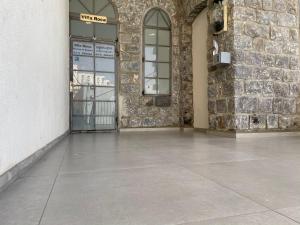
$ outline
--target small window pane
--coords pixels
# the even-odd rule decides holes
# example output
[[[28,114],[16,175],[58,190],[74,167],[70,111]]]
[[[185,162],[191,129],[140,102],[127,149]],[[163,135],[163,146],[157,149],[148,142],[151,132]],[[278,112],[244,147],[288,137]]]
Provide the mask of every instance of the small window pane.
[[[96,87],[96,93],[95,100],[100,101],[98,100],[107,101],[114,101],[115,99],[115,88],[100,87]]]
[[[73,55],[84,56],[93,56],[94,54],[94,47],[93,43],[87,42],[73,42]]]
[[[73,74],[73,84],[76,85],[93,85],[94,83],[94,73],[90,72],[74,71]]]
[[[115,115],[115,102],[105,101],[101,102],[96,102],[96,105],[95,114],[99,116],[110,116],[114,117]]]
[[[156,77],[157,75],[156,63],[148,62],[146,62],[145,65],[145,77]]]
[[[70,2],[69,9],[70,7],[70,12],[75,13],[89,13],[84,7],[78,0],[71,0]]]
[[[158,27],[167,28],[169,28],[169,26],[165,19],[163,17],[161,13],[159,13],[158,18]]]
[[[115,61],[114,59],[100,58],[96,58],[96,71],[107,72],[115,72]]]
[[[159,12],[154,11],[150,11],[152,12],[149,12],[145,20],[145,25],[151,26],[155,26],[156,28],[157,24],[157,13]]]
[[[94,69],[94,62],[93,58],[89,57],[75,56],[73,58],[73,70],[82,70],[93,71]]]
[[[168,79],[159,79],[158,84],[158,88],[159,94],[169,94],[170,92],[170,83]]]
[[[109,18],[115,18],[115,13],[113,8],[112,5],[108,5],[108,6],[103,9],[103,10],[98,13],[98,15],[103,16],[105,16]]]
[[[83,0],[81,1],[89,11],[91,13],[93,13],[93,0]]]
[[[104,8],[108,3],[108,1],[106,0],[99,0],[101,1],[97,0],[95,2],[95,13],[97,13],[100,11],[100,13],[98,14],[102,14],[101,13],[100,9],[101,10],[105,9]]]
[[[145,44],[156,44],[157,40],[157,30],[153,29],[145,29]]]
[[[77,36],[88,37],[93,37],[93,25],[91,24],[87,24],[83,22],[74,20],[71,20],[71,35]]]
[[[76,100],[87,100],[85,101],[93,100],[94,98],[94,89],[93,87],[85,86],[74,86],[73,89],[73,99]]]
[[[95,117],[96,129],[99,130],[111,130],[115,129],[115,116],[100,116],[98,117],[99,116]]]
[[[78,102],[74,101],[73,103],[73,107],[72,114],[75,115],[93,115],[93,102],[91,101],[82,101]]]
[[[169,78],[170,76],[170,64],[168,63],[159,63],[158,66],[158,74],[159,78]]]
[[[95,24],[95,28],[96,37],[99,37],[100,39],[111,40],[116,40],[117,38],[117,32],[116,27],[115,25],[103,24]]]
[[[156,79],[145,79],[145,94],[157,94],[157,83]]]
[[[170,45],[170,31],[160,30],[159,31],[159,45],[171,46]]]
[[[158,50],[158,61],[163,62],[169,62],[170,60],[170,48],[168,47],[159,47]]]
[[[95,128],[95,117],[85,116],[73,116],[72,121],[72,129],[75,130],[94,130]]]
[[[169,17],[167,13],[163,11],[160,11],[162,15],[162,16],[165,20],[165,21],[167,24],[170,29],[171,27],[171,22]]]
[[[107,86],[111,87],[115,86],[115,74],[111,73],[96,73],[95,81],[97,86]]]
[[[148,61],[156,61],[157,57],[156,54],[157,56],[157,52],[156,47],[148,46],[146,46],[145,51],[145,60]]]

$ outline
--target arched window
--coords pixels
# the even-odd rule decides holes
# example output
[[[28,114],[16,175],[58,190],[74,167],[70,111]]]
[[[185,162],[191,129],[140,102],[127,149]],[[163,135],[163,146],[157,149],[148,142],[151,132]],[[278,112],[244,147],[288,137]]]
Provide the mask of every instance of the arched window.
[[[172,68],[171,66],[172,62],[171,47],[172,43],[171,38],[171,22],[169,16],[162,10],[158,8],[154,8],[147,13],[144,20],[144,27],[143,50],[143,93],[146,95],[171,95],[171,72]]]

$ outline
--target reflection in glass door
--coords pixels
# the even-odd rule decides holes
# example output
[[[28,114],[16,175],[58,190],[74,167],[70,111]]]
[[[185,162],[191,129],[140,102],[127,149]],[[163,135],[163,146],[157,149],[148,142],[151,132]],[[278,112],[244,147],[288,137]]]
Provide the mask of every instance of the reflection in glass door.
[[[72,130],[75,131],[116,130],[116,87],[115,54],[115,45],[110,43],[82,41],[75,40],[71,42],[72,52],[72,72],[73,76],[72,97]]]

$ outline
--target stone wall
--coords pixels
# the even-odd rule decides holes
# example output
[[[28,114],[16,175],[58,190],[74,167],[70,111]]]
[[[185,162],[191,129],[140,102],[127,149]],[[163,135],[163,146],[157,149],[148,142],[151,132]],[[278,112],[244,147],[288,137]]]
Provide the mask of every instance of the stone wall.
[[[217,68],[212,66],[212,50],[208,50],[208,61],[209,63],[208,68],[209,72],[208,81],[208,96],[209,100],[208,104],[209,116],[209,121],[210,129],[225,130],[231,130],[235,129],[235,122],[236,124],[234,113],[235,113],[234,104],[234,96],[237,90],[241,88],[238,83],[235,82],[232,75],[233,73],[232,66],[227,67],[223,68]],[[219,52],[233,52],[233,40],[235,30],[234,29],[232,17],[229,16],[228,21],[228,31],[215,36],[211,34],[209,28],[208,43],[208,49],[213,49],[213,40],[217,41],[219,45]],[[234,5],[231,1],[228,8],[228,14],[231,15]]]
[[[142,1],[130,0],[113,0],[119,15],[120,28],[119,31],[120,53],[119,84],[119,118],[120,128],[151,127],[159,127],[180,126],[180,88],[181,84],[180,71],[180,29],[176,7],[172,0],[146,0]],[[143,36],[142,38],[143,19],[147,11],[154,7],[160,7],[168,13],[172,22],[172,39],[173,43],[172,48],[173,52],[172,59],[173,66],[172,75],[172,103],[170,107],[158,107],[154,106],[152,97],[142,95],[142,53],[143,49],[142,44]]]
[[[209,85],[208,91],[209,99],[210,128],[216,130],[248,131],[265,130],[271,131],[292,129],[300,127],[300,106],[299,93],[300,89],[299,54],[299,10],[298,1],[294,0],[228,0],[229,6],[229,31],[217,36],[209,34],[208,43],[208,49],[212,48],[212,39],[217,40],[220,46],[220,51],[232,52],[232,65],[226,68],[220,69],[211,67],[212,53],[208,51]],[[208,1],[194,0],[185,0],[187,21],[191,22],[206,5]]]
[[[245,131],[262,130],[281,130],[299,128],[300,101],[299,96],[300,82],[299,65],[299,8],[297,0],[229,0],[229,31],[217,36],[209,34],[208,43],[208,49],[212,48],[212,39],[218,40],[220,47],[220,51],[232,52],[232,65],[226,68],[211,68],[212,54],[208,52],[209,66],[208,92],[209,98],[209,114],[210,128],[218,130],[241,130]],[[120,127],[163,127],[185,125],[193,124],[192,61],[192,31],[191,22],[207,5],[207,0],[179,0],[175,1],[149,0],[140,1],[130,0],[113,0],[119,13],[120,29],[119,37],[120,45],[120,69],[119,80],[120,100],[119,105]],[[142,95],[142,63],[141,59],[142,51],[142,22],[145,14],[151,7],[159,7],[165,10],[170,15],[172,23],[173,45],[172,96],[172,107],[154,107],[152,97]]]
[[[299,16],[298,1],[294,0],[235,0],[233,9],[231,14],[234,26],[234,48],[233,81],[236,86],[234,96],[235,112],[236,130],[277,129],[292,129],[300,126],[297,122],[299,113],[299,92],[300,88],[299,57]]]

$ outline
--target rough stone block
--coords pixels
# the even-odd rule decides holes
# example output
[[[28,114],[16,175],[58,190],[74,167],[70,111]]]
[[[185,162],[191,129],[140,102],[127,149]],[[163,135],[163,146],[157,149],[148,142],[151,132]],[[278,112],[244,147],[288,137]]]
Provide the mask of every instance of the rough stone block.
[[[299,44],[297,43],[285,43],[285,45],[283,47],[283,53],[286,54],[295,55],[299,55]]]
[[[210,85],[208,88],[208,96],[209,98],[213,98],[217,96],[217,90],[215,86],[214,85]]]
[[[234,113],[235,111],[235,103],[234,98],[229,98],[227,101],[228,112],[230,113]]]
[[[276,67],[288,69],[289,67],[289,58],[288,56],[278,55],[275,58],[275,63]]]
[[[299,33],[298,29],[290,29],[289,35],[290,37],[290,41],[298,42],[299,40]]]
[[[258,10],[257,13],[257,22],[263,24],[269,25],[270,24],[277,24],[277,19],[278,21],[276,13],[271,11],[266,11]]]
[[[277,114],[279,114],[283,113],[283,99],[281,98],[274,98],[273,103],[273,112]]]
[[[298,56],[291,56],[289,60],[290,62],[289,68],[293,70],[298,70],[300,69],[300,65],[299,58]]]
[[[208,110],[210,114],[215,114],[216,112],[216,101],[209,101],[208,104]]]
[[[288,27],[296,27],[298,23],[297,21],[297,17],[294,15],[287,13],[279,13],[278,16],[278,24],[279,26]]]
[[[261,59],[259,59],[263,61],[262,62],[258,61],[258,64],[253,64],[255,65],[259,65],[263,64],[261,65],[269,67],[274,67],[275,65],[275,59],[274,55],[269,54],[261,56]]]
[[[300,94],[300,84],[298,83],[291,83],[290,86],[290,94],[291,96],[298,97]]]
[[[279,126],[279,120],[278,122],[279,118],[278,115],[268,115],[267,118],[267,128],[270,129],[277,129]]]
[[[240,65],[236,65],[238,66],[234,66],[234,78],[237,79],[242,79],[247,80],[251,78],[252,76],[252,67]]]
[[[220,113],[226,113],[227,111],[227,104],[226,99],[221,99],[223,100],[217,100],[216,102],[217,112]]]
[[[283,99],[282,104],[283,104],[282,109],[283,107],[283,114],[295,114],[297,110],[296,105],[296,100],[294,99]]]
[[[252,44],[254,49],[259,52],[264,52],[265,50],[265,42],[263,38],[254,38],[253,40],[253,44]]]
[[[266,127],[267,122],[266,121],[266,116],[262,115],[252,115],[251,117],[250,115],[249,122],[250,126],[249,124],[250,129],[265,129]]]
[[[258,112],[258,99],[255,97],[238,97],[235,99],[236,111],[238,113],[254,113]]]
[[[264,96],[273,96],[274,92],[274,88],[273,83],[272,81],[268,81],[264,82],[263,92],[262,90],[262,92]]]
[[[286,129],[293,128],[295,126],[294,121],[294,117],[290,116],[286,116],[282,115],[280,116],[279,117],[279,128],[282,129]]]
[[[245,63],[249,65],[257,65],[255,66],[262,65],[264,62],[264,55],[261,54],[257,52],[247,52],[245,55]],[[272,56],[272,60],[274,63],[274,60]]]
[[[253,69],[253,78],[257,80],[268,80],[270,77],[270,70],[268,68],[264,67],[257,67]]]
[[[270,36],[270,30],[269,26],[265,25],[261,25],[256,23],[249,22],[245,24],[245,34],[253,38],[259,37],[268,39]]]
[[[262,113],[272,113],[273,109],[273,98],[260,98],[259,101],[259,111]]]
[[[273,8],[273,0],[262,0],[263,9],[266,10],[272,10]]]
[[[234,48],[237,49],[242,49],[244,50],[253,48],[252,47],[252,37],[247,36],[243,35],[237,35],[236,37],[235,35],[234,42]]]
[[[279,12],[285,12],[286,10],[286,0],[273,0],[273,9]]]
[[[276,97],[288,97],[290,93],[289,90],[289,84],[285,83],[283,83],[275,82],[274,85],[274,92]]]
[[[257,9],[262,9],[262,1],[260,0],[246,0],[245,2],[245,6]]]
[[[227,123],[225,117],[226,116],[218,116],[217,115],[216,120],[217,129],[219,129],[223,130],[227,128]]]
[[[262,81],[249,81],[245,82],[245,93],[248,94],[253,95],[257,94],[261,94],[263,89],[264,82]]]
[[[235,118],[235,128],[238,130],[245,130],[249,129],[249,116],[245,115],[236,115]]]
[[[212,129],[216,129],[217,127],[217,122],[216,118],[218,118],[214,115],[210,115],[209,118],[209,128]]]
[[[274,54],[281,54],[283,51],[285,44],[284,46],[281,42],[271,41],[265,41],[265,50],[267,53]]]
[[[256,13],[255,9],[250,8],[240,7],[235,6],[233,9],[233,18],[234,20],[249,21],[256,21]]]
[[[273,81],[281,81],[282,79],[283,74],[283,70],[281,69],[272,68],[271,70],[270,68],[270,76]]]
[[[120,69],[121,71],[126,73],[127,72],[139,72],[140,68],[140,63],[136,61],[137,62],[133,61],[124,61],[120,63]]]
[[[297,0],[288,0],[290,1],[286,1],[287,7],[287,12],[290,14],[297,15]]]
[[[273,25],[272,24],[270,31],[270,38],[271,40],[282,41],[289,41],[290,37],[289,33],[290,29],[291,28],[285,27],[280,27]]]

